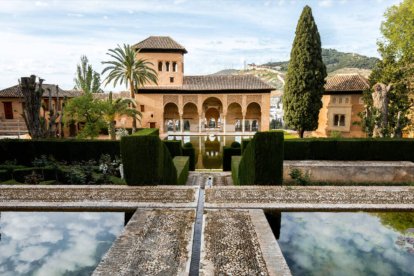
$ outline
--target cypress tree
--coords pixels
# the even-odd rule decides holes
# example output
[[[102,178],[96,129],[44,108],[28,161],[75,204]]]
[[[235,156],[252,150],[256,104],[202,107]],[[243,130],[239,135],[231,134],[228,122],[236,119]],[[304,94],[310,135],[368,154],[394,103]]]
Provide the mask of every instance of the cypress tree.
[[[286,82],[283,99],[284,109],[284,119],[288,127],[297,130],[302,139],[305,131],[315,130],[318,126],[318,119],[319,111],[322,106],[322,98],[324,90],[325,79],[327,75],[325,66],[322,60],[322,54],[320,36],[312,14],[312,10],[309,6],[305,6],[299,19],[291,52],[290,60],[286,77]]]

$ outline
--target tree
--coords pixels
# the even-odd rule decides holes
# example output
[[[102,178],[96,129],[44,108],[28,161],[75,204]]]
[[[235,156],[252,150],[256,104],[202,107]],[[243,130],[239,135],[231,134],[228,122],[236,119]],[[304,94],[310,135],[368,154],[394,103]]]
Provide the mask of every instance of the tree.
[[[134,100],[132,99],[119,98],[113,101],[112,92],[110,92],[108,99],[105,103],[104,114],[104,118],[107,122],[110,136],[112,141],[116,139],[115,130],[115,120],[116,116],[122,115],[126,115],[133,118],[136,118],[136,120],[140,121],[140,117],[142,117],[141,113],[137,110],[135,108],[136,105]],[[134,108],[130,108],[130,104],[132,107]]]
[[[107,55],[109,55],[113,60],[101,62],[102,64],[109,65],[103,70],[102,74],[108,72],[108,76],[104,80],[106,85],[113,81],[114,88],[119,83],[121,86],[124,82],[126,86],[130,88],[130,98],[135,100],[135,94],[137,91],[138,87],[152,82],[156,84],[158,80],[157,73],[152,67],[152,63],[142,59],[137,59],[135,50],[130,45],[124,44],[123,47],[119,46],[114,49],[109,49]],[[136,129],[136,120],[134,116],[133,123],[133,129]]]
[[[105,128],[107,126],[105,121],[103,117],[106,106],[105,106],[104,102],[98,99],[95,99],[92,93],[85,93],[80,96],[73,98],[69,100],[65,107],[65,121],[68,125],[68,122],[73,121],[84,123],[84,126],[78,134],[78,138],[94,138],[98,136],[101,129]]]
[[[322,60],[322,54],[320,37],[310,6],[305,6],[298,22],[291,52],[290,61],[287,74],[283,100],[284,108],[284,120],[287,126],[298,131],[299,136],[303,138],[304,132],[317,129],[318,124],[318,119],[319,111],[322,106],[322,98],[324,90],[325,79],[327,75],[325,66]]]
[[[411,124],[409,117],[413,110],[414,105],[413,101],[414,97],[413,93],[414,59],[414,25],[410,23],[414,21],[414,0],[406,0],[398,5],[390,7],[385,14],[385,21],[381,24],[382,39],[378,41],[378,50],[381,55],[381,60],[376,65],[370,76],[370,81],[371,87],[380,82],[390,88],[386,98],[388,102],[385,114],[375,108],[371,100],[373,91],[367,91],[364,96],[366,108],[366,111],[361,114],[363,124],[368,125],[381,126],[381,137],[401,137],[403,129]],[[370,136],[370,129],[367,129]]]
[[[100,87],[101,83],[100,78],[100,74],[93,70],[91,65],[89,64],[88,63],[88,58],[85,56],[81,56],[81,60],[80,64],[77,65],[77,69],[76,78],[74,79],[75,85],[74,89],[82,91],[86,93],[90,92],[91,93],[102,93],[103,91]]]

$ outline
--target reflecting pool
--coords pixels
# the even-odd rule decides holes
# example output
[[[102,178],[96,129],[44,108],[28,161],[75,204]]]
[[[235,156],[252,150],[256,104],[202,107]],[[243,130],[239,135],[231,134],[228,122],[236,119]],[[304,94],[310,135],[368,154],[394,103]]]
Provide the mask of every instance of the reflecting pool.
[[[83,212],[79,213],[31,212],[0,212],[0,275],[90,275],[96,267],[124,226],[124,213],[89,213]]]
[[[182,140],[184,144],[190,141],[195,149],[196,159],[196,169],[222,169],[222,162],[223,146],[229,146],[235,141],[241,143],[242,139],[246,139],[254,136],[233,136],[227,135],[225,136],[215,135],[193,136],[171,135],[167,137],[167,140]]]
[[[414,213],[323,213],[314,212],[310,213],[282,213],[281,220],[280,236],[278,242],[293,275],[399,275],[414,275]],[[278,223],[273,221],[273,226]]]

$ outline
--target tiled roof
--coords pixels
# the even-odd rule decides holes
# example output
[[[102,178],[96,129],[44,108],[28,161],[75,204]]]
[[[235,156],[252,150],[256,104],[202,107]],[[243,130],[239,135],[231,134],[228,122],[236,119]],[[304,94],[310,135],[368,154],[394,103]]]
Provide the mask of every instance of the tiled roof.
[[[112,97],[113,100],[120,98],[130,98],[130,92],[128,91],[124,91],[120,92],[113,92]],[[104,100],[108,99],[109,95],[109,93],[94,93],[93,95],[95,99],[104,99]]]
[[[137,49],[146,50],[150,49],[151,50],[177,50],[187,54],[187,50],[181,45],[171,38],[167,36],[151,36],[146,39],[132,46],[133,48]]]
[[[212,91],[235,90],[268,90],[266,91],[274,90],[274,87],[255,76],[251,75],[207,75],[205,76],[184,76],[183,82],[183,86],[148,86],[140,88],[140,90],[169,90],[192,91]]]
[[[325,91],[330,92],[340,92],[363,91],[370,88],[368,80],[359,74],[338,74],[328,77],[326,80]]]
[[[17,85],[1,90],[0,91],[0,98],[18,98],[22,97],[22,93],[21,92],[18,85]],[[56,97],[56,85],[50,84],[43,84],[42,87],[44,90],[43,97],[47,97],[49,96],[48,89],[50,89],[52,97]],[[73,97],[77,96],[81,92],[77,91],[69,91],[63,90],[59,88],[59,97]]]

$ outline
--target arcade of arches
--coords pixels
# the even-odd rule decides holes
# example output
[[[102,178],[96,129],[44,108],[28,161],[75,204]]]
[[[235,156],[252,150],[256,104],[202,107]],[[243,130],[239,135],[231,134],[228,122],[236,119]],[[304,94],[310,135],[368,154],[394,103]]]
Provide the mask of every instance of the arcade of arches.
[[[164,123],[164,132],[188,132],[199,133],[206,132],[210,133],[247,132],[254,132],[268,129],[268,116],[262,116],[262,114],[267,114],[268,110],[264,111],[261,104],[266,100],[262,99],[263,95],[224,95],[198,95],[183,95],[177,95],[177,97],[169,97],[164,103],[163,119]]]

